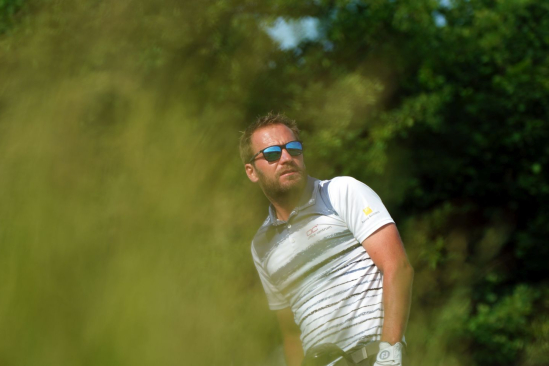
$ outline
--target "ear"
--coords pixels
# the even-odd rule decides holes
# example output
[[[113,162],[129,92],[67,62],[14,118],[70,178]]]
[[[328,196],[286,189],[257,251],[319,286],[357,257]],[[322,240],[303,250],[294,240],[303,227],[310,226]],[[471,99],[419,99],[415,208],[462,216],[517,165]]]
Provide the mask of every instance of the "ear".
[[[249,179],[254,183],[256,183],[259,179],[257,175],[256,169],[254,165],[249,163],[245,165],[245,167],[246,173]]]

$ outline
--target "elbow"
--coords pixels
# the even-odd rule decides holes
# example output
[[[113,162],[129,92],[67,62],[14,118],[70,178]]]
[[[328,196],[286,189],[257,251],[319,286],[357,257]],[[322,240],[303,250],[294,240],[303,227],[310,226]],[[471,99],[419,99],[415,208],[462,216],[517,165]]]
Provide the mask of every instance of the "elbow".
[[[414,274],[414,270],[411,264],[406,260],[404,260],[395,265],[384,269],[386,270],[382,271],[384,277],[392,279],[404,280],[411,283],[413,282]]]
[[[413,282],[414,274],[415,273],[414,269],[411,264],[407,261],[405,267],[406,277],[408,277],[411,284]]]
[[[404,269],[409,275],[409,276],[413,278],[414,274],[414,269],[410,263],[409,261],[405,261],[405,263],[403,265]]]
[[[412,266],[408,260],[404,260],[400,263],[399,270],[401,276],[409,278],[411,280],[413,280],[414,274],[414,270]]]

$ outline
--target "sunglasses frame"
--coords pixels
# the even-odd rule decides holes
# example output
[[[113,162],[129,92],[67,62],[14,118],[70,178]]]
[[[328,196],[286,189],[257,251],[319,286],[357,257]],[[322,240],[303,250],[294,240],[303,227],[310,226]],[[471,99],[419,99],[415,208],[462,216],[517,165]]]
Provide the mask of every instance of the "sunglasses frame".
[[[297,140],[293,140],[283,145],[272,145],[265,148],[261,150],[252,157],[249,161],[249,163],[252,163],[258,155],[263,153],[263,156],[267,162],[273,162],[279,160],[282,155],[282,150],[287,149],[285,150],[292,156],[298,156],[303,154],[303,144],[301,141]],[[273,147],[278,147],[281,149],[280,151],[280,155],[277,159],[271,160],[269,161],[265,156],[264,151]],[[288,149],[287,145],[295,142],[298,142],[301,146],[301,151],[300,153],[296,155],[292,155]],[[292,149],[290,150],[294,150],[296,149]]]

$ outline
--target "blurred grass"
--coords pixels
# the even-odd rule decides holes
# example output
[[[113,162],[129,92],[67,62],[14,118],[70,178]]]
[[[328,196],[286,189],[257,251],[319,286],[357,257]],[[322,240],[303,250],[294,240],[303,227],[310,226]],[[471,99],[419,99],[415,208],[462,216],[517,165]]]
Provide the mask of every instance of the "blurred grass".
[[[249,195],[237,152],[238,124],[242,123],[238,109],[220,100],[216,111],[200,100],[208,86],[188,85],[203,59],[162,60],[163,50],[172,47],[182,50],[198,41],[186,25],[199,31],[205,15],[192,8],[201,4],[166,2],[160,7],[153,2],[92,2],[36,1],[29,4],[28,15],[12,35],[1,40],[0,79],[0,294],[0,365],[148,365],[213,364],[256,365],[270,354],[279,334],[250,260],[249,242],[261,219],[254,203],[261,195]],[[224,74],[213,65],[211,73]]]

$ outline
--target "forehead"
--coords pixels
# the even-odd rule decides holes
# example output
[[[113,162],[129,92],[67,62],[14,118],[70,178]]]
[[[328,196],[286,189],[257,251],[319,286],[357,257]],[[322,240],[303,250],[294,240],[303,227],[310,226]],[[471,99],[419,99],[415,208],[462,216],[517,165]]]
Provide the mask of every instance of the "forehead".
[[[252,149],[254,151],[259,151],[269,146],[276,145],[282,145],[288,142],[296,140],[295,136],[290,128],[282,124],[277,124],[268,126],[259,129],[254,132],[251,137]]]

